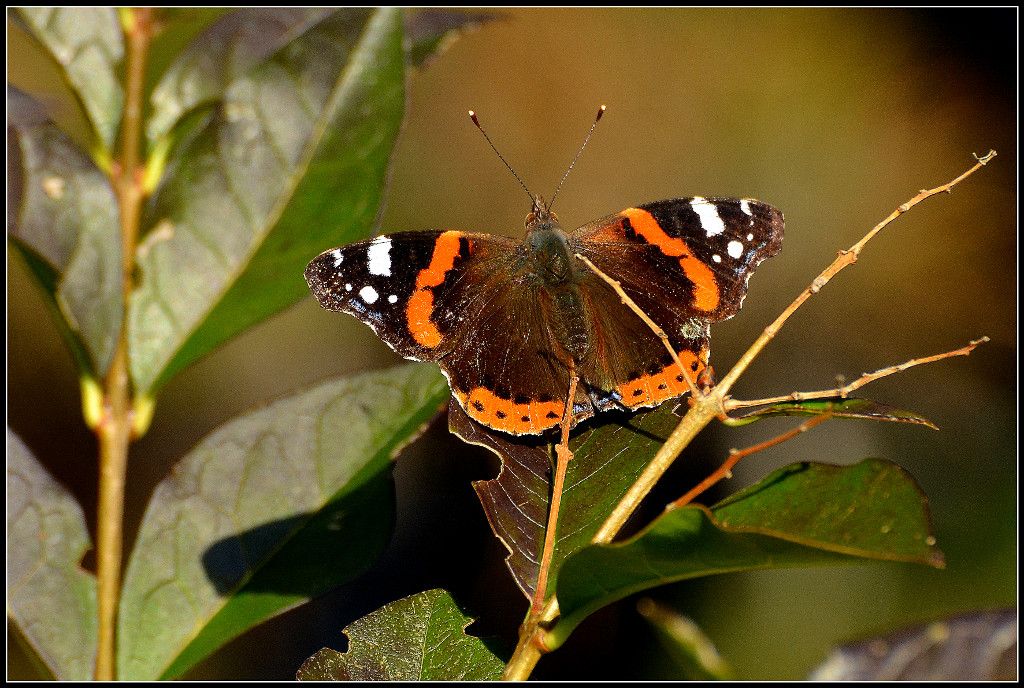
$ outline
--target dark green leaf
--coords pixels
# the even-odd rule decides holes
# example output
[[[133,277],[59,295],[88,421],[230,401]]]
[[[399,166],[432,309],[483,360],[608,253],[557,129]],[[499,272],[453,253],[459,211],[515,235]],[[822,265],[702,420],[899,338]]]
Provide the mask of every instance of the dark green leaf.
[[[39,41],[46,46],[55,60],[63,68],[66,79],[78,96],[108,159],[113,148],[121,120],[124,97],[118,73],[124,53],[124,41],[116,9],[99,7],[77,7],[53,8],[24,7],[17,10],[20,16]]]
[[[465,629],[474,620],[461,610],[449,593],[443,590],[435,589],[396,601],[350,624],[343,631],[349,639],[349,651],[344,654],[325,648],[306,661],[297,674],[299,680],[394,681],[444,680],[449,681],[496,680],[502,676],[505,662],[492,651],[487,641],[466,634]]]
[[[158,486],[146,512],[126,574],[119,621],[118,671],[121,679],[142,680],[177,677],[215,649],[253,625],[351,579],[377,557],[391,533],[394,506],[390,472],[392,459],[435,414],[449,394],[443,378],[434,366],[410,365],[325,383],[232,420],[207,437],[179,462],[172,473]]]
[[[885,636],[866,639],[837,648],[809,677],[814,681],[1013,681],[1017,680],[1018,629],[1016,609],[969,613],[901,630]]]
[[[403,117],[405,94],[405,59],[400,10],[341,10],[308,30],[230,84],[209,123],[170,160],[165,179],[147,213],[148,235],[138,248],[141,282],[131,301],[129,327],[132,375],[139,393],[145,395],[182,368],[242,330],[309,295],[301,273],[310,259],[326,248],[367,236],[373,231],[382,198],[391,151]]]
[[[69,493],[47,473],[17,436],[7,430],[7,595],[8,614],[34,653],[58,680],[87,681],[93,678],[97,638],[97,611],[95,578],[79,566],[82,557],[91,545],[81,507]]]
[[[817,416],[829,413],[836,418],[862,419],[919,424],[938,430],[936,426],[926,419],[916,414],[882,403],[862,398],[834,398],[775,404],[732,417],[730,425],[742,425],[772,416]]]
[[[633,415],[602,414],[605,425],[588,428],[571,438],[570,447],[576,456],[568,465],[558,524],[558,534],[548,580],[548,591],[553,590],[562,561],[573,552],[588,544],[608,515],[679,422],[669,406],[653,412]],[[449,409],[451,431],[466,441],[484,446],[498,454],[502,460],[502,468],[497,479],[478,482],[474,485],[495,534],[510,551],[507,563],[517,583],[527,597],[532,598],[536,585],[546,526],[550,492],[551,462],[547,443],[537,438],[517,437],[491,431],[470,420],[458,404],[452,400]]]
[[[8,233],[61,318],[61,326],[84,373],[101,378],[109,365],[121,327],[122,291],[118,218],[116,199],[105,175],[93,164],[92,160],[49,120],[35,101],[13,88],[8,88]]]
[[[944,565],[941,553],[935,548],[926,501],[911,477],[896,465],[873,458],[848,467],[803,463],[779,469],[754,485],[708,509],[696,505],[667,512],[635,537],[622,543],[589,546],[573,554],[563,565],[557,591],[562,616],[550,637],[551,647],[560,644],[583,618],[599,608],[635,592],[671,582],[719,573],[756,569],[862,563],[863,558],[921,563],[939,567]]]

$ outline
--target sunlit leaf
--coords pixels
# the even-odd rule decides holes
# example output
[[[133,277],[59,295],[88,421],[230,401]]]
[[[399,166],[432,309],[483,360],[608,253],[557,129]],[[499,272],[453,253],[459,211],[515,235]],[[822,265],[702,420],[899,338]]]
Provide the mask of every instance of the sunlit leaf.
[[[133,379],[140,394],[150,393],[164,380],[242,330],[309,295],[301,273],[310,259],[328,247],[371,235],[379,210],[392,148],[403,117],[405,94],[405,58],[400,10],[338,10],[232,81],[205,127],[176,151],[146,216],[148,233],[138,248],[140,283],[130,302],[129,336]]]
[[[330,14],[332,10],[325,8],[266,8],[255,7],[238,9],[223,16],[182,50],[164,73],[152,93],[152,115],[147,122],[146,133],[151,145],[157,143],[184,113],[204,103],[220,100],[231,83]]]
[[[174,678],[245,629],[351,579],[377,557],[389,538],[395,516],[390,472],[393,458],[437,412],[449,394],[444,379],[433,366],[409,365],[325,383],[229,421],[199,443],[157,488],[147,510],[126,573],[119,620],[118,670],[122,679],[143,680]]]
[[[47,118],[39,105],[28,96],[8,87],[8,233],[53,306],[60,314],[60,325],[83,372],[101,378],[110,363],[121,325],[122,309],[122,279],[117,204],[106,176],[93,164],[92,160]]]
[[[87,681],[93,678],[97,639],[97,602],[95,577],[80,568],[80,560],[91,545],[82,509],[72,495],[51,477],[16,435],[7,430],[7,613],[33,652],[58,680]]]
[[[462,611],[448,592],[436,589],[413,595],[389,604],[347,626],[343,631],[349,639],[349,650],[345,654],[325,648],[305,662],[296,676],[301,680],[387,681],[470,680],[495,680],[501,677],[505,662],[497,656],[488,641],[466,634],[465,629],[474,620]]]
[[[16,9],[19,15],[35,36],[48,50],[63,70],[69,84],[78,96],[98,138],[109,158],[120,126],[124,96],[118,74],[124,54],[124,41],[116,10],[108,7],[79,7],[24,7]]]
[[[710,508],[691,506],[666,512],[638,535],[622,543],[589,546],[573,554],[562,567],[557,593],[562,616],[549,638],[549,646],[560,644],[583,618],[599,608],[635,592],[671,582],[713,574],[756,569],[854,564],[869,559],[912,562],[941,567],[944,563],[941,553],[936,549],[926,500],[913,480],[902,468],[885,461],[871,459],[845,467],[808,463],[795,464],[773,472],[763,480]]]

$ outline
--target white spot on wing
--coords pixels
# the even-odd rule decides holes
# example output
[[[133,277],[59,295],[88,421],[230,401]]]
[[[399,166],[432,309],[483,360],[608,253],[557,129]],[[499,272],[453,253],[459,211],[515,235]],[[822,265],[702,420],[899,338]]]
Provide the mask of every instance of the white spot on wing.
[[[351,283],[346,283],[345,288],[346,291],[352,291],[353,287]]]
[[[379,296],[377,292],[370,286],[364,286],[359,292],[360,297],[366,304],[372,304],[378,300]]]
[[[748,233],[747,238],[748,241],[753,241],[754,237],[754,234],[752,233]]]
[[[367,251],[368,270],[371,275],[384,276],[391,276],[391,261],[390,252],[392,244],[390,237],[383,236],[377,238],[372,241]]]
[[[698,215],[700,219],[702,228],[704,229],[708,237],[720,234],[725,231],[725,225],[718,213],[714,204],[701,197],[694,197],[691,201],[691,207]]]
[[[392,304],[396,303],[398,300],[398,296],[396,295],[390,295],[388,298],[388,302]]]
[[[752,214],[749,203],[747,199],[741,199],[740,204],[741,209],[747,216],[752,216]]]
[[[730,256],[735,259],[739,259],[743,253],[743,245],[739,241],[730,241],[727,247],[727,250]]]
[[[336,268],[340,266],[343,261],[343,255],[340,248],[330,252],[334,259],[334,267]]]
[[[717,254],[713,254],[715,255],[712,255],[712,260],[716,263],[720,263],[721,261],[721,256]]]

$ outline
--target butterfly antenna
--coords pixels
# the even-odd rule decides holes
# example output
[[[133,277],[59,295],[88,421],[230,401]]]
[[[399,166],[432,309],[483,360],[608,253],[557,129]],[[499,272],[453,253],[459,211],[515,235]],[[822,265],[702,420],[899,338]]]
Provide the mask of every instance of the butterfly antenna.
[[[479,122],[475,113],[473,110],[467,111],[473,122],[481,132],[492,149],[499,158],[506,166],[525,190],[533,201],[533,195],[519,176],[511,166],[504,158],[495,146]]]
[[[605,112],[606,106],[602,105],[599,110],[585,140],[573,160],[559,184],[548,206],[550,209],[565,180],[583,151],[601,118]]]

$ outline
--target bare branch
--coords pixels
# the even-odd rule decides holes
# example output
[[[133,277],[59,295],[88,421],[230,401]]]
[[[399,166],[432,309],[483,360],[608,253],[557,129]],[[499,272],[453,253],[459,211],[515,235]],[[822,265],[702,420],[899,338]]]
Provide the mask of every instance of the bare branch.
[[[871,373],[866,373],[856,380],[842,387],[812,392],[795,392],[789,395],[748,401],[727,399],[724,403],[726,409],[731,410],[769,404],[793,402],[825,398],[846,398],[853,392],[869,383],[886,376],[903,371],[915,366],[930,363],[950,357],[968,355],[980,344],[989,341],[989,337],[982,337],[959,349],[927,357],[913,359],[901,364],[881,369]]]

